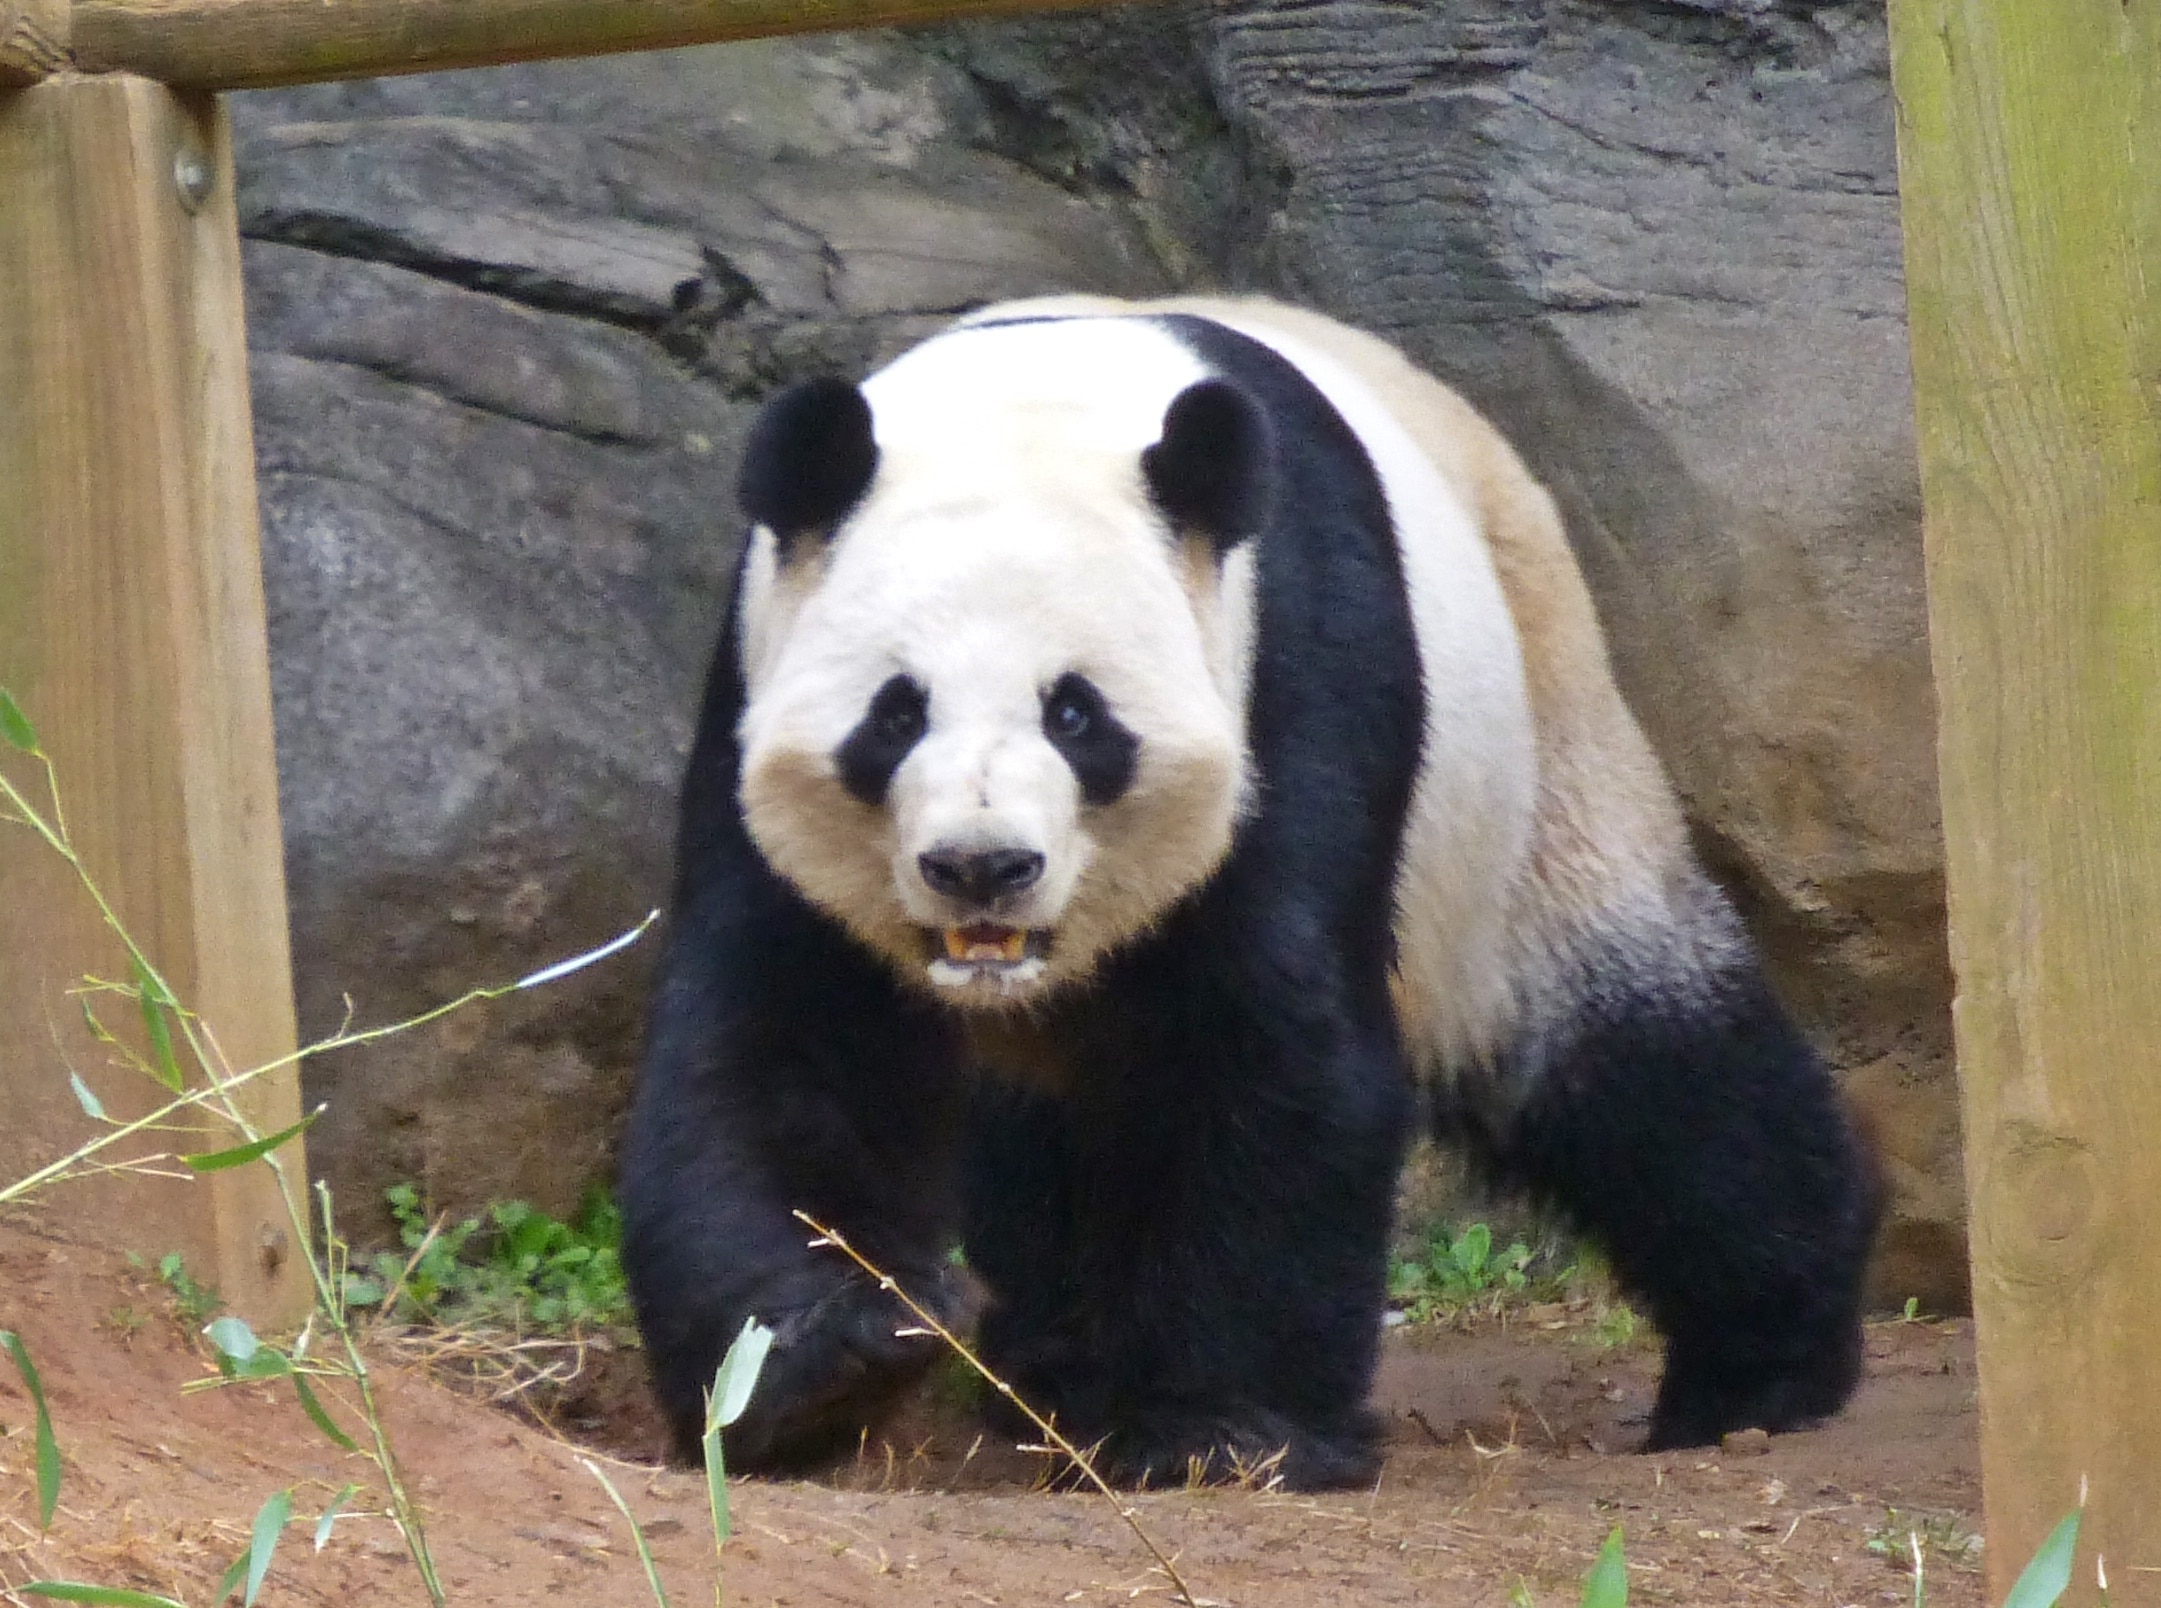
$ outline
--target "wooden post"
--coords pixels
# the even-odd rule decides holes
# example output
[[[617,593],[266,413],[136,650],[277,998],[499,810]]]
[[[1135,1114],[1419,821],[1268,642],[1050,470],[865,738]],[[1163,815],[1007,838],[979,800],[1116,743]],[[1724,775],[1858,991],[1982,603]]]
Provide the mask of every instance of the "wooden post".
[[[1999,1601],[2038,1541],[2092,1483],[2072,1602],[2091,1602],[2099,1551],[2117,1605],[2161,1604],[2161,1026],[2161,11],[2141,0],[1893,0],[1892,23],[1934,659],[1941,709],[1941,765],[1975,1279],[1990,1596]]]
[[[288,1053],[294,1036],[230,145],[220,105],[137,79],[63,76],[0,96],[0,682],[13,688],[56,760],[75,838],[130,928],[239,1067]],[[20,828],[0,828],[0,1167],[13,1179],[94,1131],[68,1090],[70,1064],[118,1111],[136,1076],[111,1074],[64,991],[86,970],[125,978],[124,963],[59,865]],[[188,1181],[129,1178],[63,1186],[48,1215],[71,1235],[155,1255],[174,1248],[238,1310],[264,1323],[296,1316],[309,1299],[284,1208],[266,1167],[252,1166]],[[256,1087],[255,1117],[268,1127],[298,1117],[297,1080],[289,1075]]]

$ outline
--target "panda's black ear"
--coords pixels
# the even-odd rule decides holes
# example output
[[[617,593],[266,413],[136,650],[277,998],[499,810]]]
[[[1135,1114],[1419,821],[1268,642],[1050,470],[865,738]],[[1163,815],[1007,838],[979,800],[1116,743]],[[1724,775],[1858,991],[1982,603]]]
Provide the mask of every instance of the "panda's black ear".
[[[1152,500],[1176,528],[1207,537],[1221,556],[1258,531],[1265,521],[1272,492],[1272,452],[1268,421],[1255,401],[1236,386],[1219,378],[1195,382],[1176,397],[1166,411],[1160,439],[1142,452],[1141,467]]]
[[[878,458],[870,407],[855,383],[834,375],[806,380],[779,393],[766,404],[750,431],[738,485],[739,502],[747,517],[786,538],[812,532],[830,533],[862,497],[875,474]]]

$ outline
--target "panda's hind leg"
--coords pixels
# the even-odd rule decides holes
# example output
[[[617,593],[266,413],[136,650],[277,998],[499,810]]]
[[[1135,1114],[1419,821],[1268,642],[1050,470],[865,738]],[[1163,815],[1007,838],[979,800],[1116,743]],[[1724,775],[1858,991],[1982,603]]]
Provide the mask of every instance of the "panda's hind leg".
[[[1464,1140],[1492,1174],[1558,1206],[1605,1250],[1623,1287],[1646,1306],[1667,1342],[1666,1362],[1645,1449],[1713,1444],[1731,1430],[1798,1428],[1837,1411],[1853,1392],[1861,1372],[1860,1287],[1879,1209],[1879,1186],[1871,1163],[1846,1118],[1831,1077],[1772,994],[1753,956],[1745,953],[1687,989],[1601,986],[1588,1018],[1517,1071],[1516,1094],[1501,1113],[1442,1109],[1442,1134]]]

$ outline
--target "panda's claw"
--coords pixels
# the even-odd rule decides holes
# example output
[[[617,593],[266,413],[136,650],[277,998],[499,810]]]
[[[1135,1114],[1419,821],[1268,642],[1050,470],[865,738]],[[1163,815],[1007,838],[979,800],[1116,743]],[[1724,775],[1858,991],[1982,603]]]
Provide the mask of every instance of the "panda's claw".
[[[937,1358],[941,1342],[917,1325],[899,1301],[867,1280],[851,1276],[814,1301],[766,1319],[776,1336],[746,1410],[722,1435],[730,1465],[747,1471],[795,1469],[815,1464],[853,1445],[864,1429],[875,1425]],[[967,1293],[942,1271],[902,1282],[941,1321],[965,1321]],[[678,1454],[696,1457],[695,1434],[687,1447],[678,1433]]]

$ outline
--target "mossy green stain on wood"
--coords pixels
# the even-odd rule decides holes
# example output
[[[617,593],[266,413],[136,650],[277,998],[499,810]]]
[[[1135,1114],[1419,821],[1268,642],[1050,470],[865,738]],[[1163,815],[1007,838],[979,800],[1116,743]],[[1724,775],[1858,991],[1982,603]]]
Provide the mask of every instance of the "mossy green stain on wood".
[[[1942,724],[1941,770],[1980,1341],[1992,1597],[2092,1476],[2082,1591],[2091,1592],[2090,1551],[2107,1553],[2119,1604],[2160,1600],[2161,1515],[2161,1211],[2161,784],[2161,11],[2149,0],[1893,0],[1891,15],[1935,668]]]

